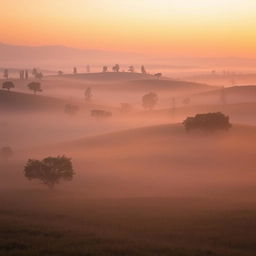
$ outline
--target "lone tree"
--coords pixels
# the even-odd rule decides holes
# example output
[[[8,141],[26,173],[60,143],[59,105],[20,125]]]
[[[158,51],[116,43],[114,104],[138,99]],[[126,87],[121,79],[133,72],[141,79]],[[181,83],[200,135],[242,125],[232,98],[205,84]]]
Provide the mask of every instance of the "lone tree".
[[[143,64],[141,67],[141,73],[143,74],[147,74],[146,70]]]
[[[132,105],[128,103],[121,103],[120,106],[120,112],[125,114],[131,112],[132,110]]]
[[[108,71],[108,66],[103,66],[102,72],[105,73]]]
[[[159,80],[162,75],[162,73],[158,73],[154,74],[155,77]]]
[[[149,93],[143,96],[142,100],[142,104],[145,109],[153,110],[152,109],[154,108],[158,101],[158,97],[156,93],[152,92]]]
[[[13,88],[15,88],[15,87],[14,83],[10,81],[5,81],[7,82],[3,82],[2,87],[3,89],[7,89],[8,91]]]
[[[183,123],[187,132],[191,131],[192,130],[199,130],[207,132],[213,132],[217,130],[226,130],[226,131],[232,127],[232,126],[229,121],[229,117],[220,112],[219,112],[214,113],[198,114],[194,117],[188,117]]]
[[[135,71],[134,66],[130,65],[132,66],[129,66],[128,71],[129,72],[134,73]]]
[[[44,184],[48,186],[51,189],[62,180],[71,181],[74,175],[74,172],[71,159],[64,156],[59,156],[57,157],[48,157],[44,159],[41,161],[37,160],[29,159],[24,169],[24,173],[25,177],[29,179],[29,180],[36,179],[40,180]]]
[[[42,92],[41,84],[38,82],[32,82],[28,84],[28,88],[34,92],[35,95],[37,92]]]
[[[116,64],[116,65],[112,67],[112,70],[115,72],[119,72],[120,68],[119,64]]]
[[[79,108],[78,106],[70,104],[66,104],[64,108],[64,112],[67,114],[71,116],[77,113],[77,112]]]
[[[85,90],[84,97],[85,95],[85,100],[86,102],[90,102],[92,98],[92,91],[91,87],[89,87]]]
[[[13,155],[13,151],[11,147],[7,146],[2,148],[1,147],[0,154],[1,158],[4,160],[9,160]]]

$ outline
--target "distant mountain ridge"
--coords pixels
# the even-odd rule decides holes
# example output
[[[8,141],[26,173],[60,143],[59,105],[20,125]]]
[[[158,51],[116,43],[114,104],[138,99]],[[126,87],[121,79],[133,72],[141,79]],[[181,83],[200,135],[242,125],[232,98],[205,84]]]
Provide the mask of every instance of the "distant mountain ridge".
[[[8,61],[13,60],[17,60],[20,58],[33,59],[31,60],[38,59],[44,59],[42,60],[51,59],[60,59],[58,60],[73,58],[77,58],[79,59],[91,57],[96,58],[103,58],[113,56],[119,53],[109,51],[85,49],[79,49],[60,45],[38,46],[11,45],[3,43],[0,43],[0,57],[1,61],[7,60]]]

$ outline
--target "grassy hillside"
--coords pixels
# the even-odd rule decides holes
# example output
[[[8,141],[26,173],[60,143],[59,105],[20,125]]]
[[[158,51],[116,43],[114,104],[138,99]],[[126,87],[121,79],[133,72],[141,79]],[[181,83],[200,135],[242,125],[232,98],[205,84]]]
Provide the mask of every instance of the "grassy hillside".
[[[125,81],[137,79],[148,79],[150,78],[155,79],[153,76],[145,74],[138,73],[120,72],[110,72],[102,73],[98,72],[100,73],[87,73],[69,74],[65,74],[59,77],[77,79],[81,80],[98,81],[108,82],[115,81]]]
[[[249,102],[256,102],[256,86],[254,85],[245,85],[243,86],[236,86],[224,88],[224,91],[227,103]],[[204,92],[191,96],[192,101],[197,103],[210,102],[214,104],[218,104],[221,103],[221,97],[223,93],[223,88],[218,88],[220,89],[210,91],[208,92]]]
[[[143,80],[135,80],[127,82],[125,86],[126,89],[138,90],[149,91],[147,90],[161,91],[165,91],[182,92],[184,91],[188,93],[191,92],[195,92],[193,93],[199,92],[212,90],[215,88],[214,87],[204,84],[195,83],[191,82],[175,80],[167,79],[169,80],[163,79],[158,80],[154,79],[145,79]]]
[[[0,90],[0,110],[4,111],[13,110],[19,111],[26,110],[30,111],[39,110],[53,109],[55,110],[60,109],[63,111],[64,106],[66,103],[66,101],[61,99],[56,98],[30,94],[3,90]]]
[[[174,125],[163,125],[130,130],[82,139],[63,144],[57,148],[50,147],[39,154],[66,154],[73,159],[76,174],[74,180],[67,185],[61,184],[53,191],[49,191],[40,184],[27,181],[22,175],[23,163],[12,161],[6,164],[0,163],[0,177],[5,186],[0,188],[0,256],[42,256],[47,255],[70,256],[80,255],[101,256],[156,256],[176,255],[183,256],[255,256],[256,233],[255,222],[256,217],[255,196],[255,164],[256,127],[235,125],[229,133],[206,135],[197,133],[188,135],[180,124]],[[9,190],[5,187],[8,183],[16,188]],[[36,157],[33,151],[29,157]],[[23,182],[23,189],[19,186]]]

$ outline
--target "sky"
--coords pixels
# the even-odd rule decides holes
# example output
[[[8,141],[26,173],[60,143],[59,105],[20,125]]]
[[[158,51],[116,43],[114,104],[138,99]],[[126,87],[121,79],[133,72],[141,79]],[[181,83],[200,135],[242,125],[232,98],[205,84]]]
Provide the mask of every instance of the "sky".
[[[0,30],[1,34],[0,41],[5,43],[27,45],[63,45],[87,49],[96,49],[135,52],[160,56],[167,56],[226,57],[230,56],[245,57],[256,57],[256,0],[250,0],[35,0],[0,0],[1,16]]]

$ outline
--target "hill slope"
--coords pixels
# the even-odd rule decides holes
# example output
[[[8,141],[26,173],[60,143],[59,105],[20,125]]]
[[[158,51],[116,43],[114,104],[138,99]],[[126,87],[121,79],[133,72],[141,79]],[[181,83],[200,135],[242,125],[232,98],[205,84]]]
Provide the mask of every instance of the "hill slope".
[[[66,103],[66,101],[61,99],[56,98],[30,94],[23,93],[10,91],[0,90],[0,110],[4,111],[9,110],[14,110],[18,111],[23,110],[27,110],[32,111],[37,110],[52,109],[52,110],[61,109],[63,112],[63,108]]]

